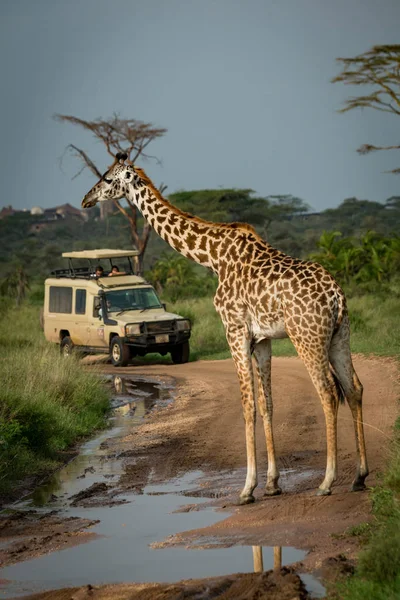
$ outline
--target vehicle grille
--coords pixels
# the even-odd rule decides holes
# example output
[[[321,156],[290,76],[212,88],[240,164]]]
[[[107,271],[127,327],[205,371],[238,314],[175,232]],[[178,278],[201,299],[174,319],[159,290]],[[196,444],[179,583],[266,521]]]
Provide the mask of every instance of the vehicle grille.
[[[148,333],[159,333],[174,330],[174,322],[172,321],[158,321],[160,322],[146,323]]]

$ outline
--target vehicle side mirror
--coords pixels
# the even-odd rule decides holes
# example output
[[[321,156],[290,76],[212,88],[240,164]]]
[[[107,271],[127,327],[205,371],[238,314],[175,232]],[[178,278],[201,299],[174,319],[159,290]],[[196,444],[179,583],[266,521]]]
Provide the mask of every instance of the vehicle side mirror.
[[[162,305],[164,309],[165,311],[166,309],[166,303],[162,303]]]

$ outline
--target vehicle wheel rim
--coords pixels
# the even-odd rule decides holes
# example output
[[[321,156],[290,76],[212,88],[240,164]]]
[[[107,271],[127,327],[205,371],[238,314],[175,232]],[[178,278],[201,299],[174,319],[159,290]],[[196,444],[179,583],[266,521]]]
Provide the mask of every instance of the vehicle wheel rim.
[[[65,357],[68,357],[70,354],[70,347],[68,344],[64,346],[64,348],[63,353]]]
[[[118,362],[120,359],[120,349],[118,345],[116,344],[114,344],[112,350],[112,356],[115,362]]]

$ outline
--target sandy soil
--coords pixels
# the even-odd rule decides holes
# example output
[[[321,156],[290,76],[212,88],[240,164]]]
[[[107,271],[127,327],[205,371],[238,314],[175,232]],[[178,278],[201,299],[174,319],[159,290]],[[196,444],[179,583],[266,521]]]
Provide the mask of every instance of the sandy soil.
[[[325,466],[325,423],[321,405],[303,364],[296,358],[275,358],[272,365],[273,383],[275,440],[281,477],[282,497],[263,497],[267,461],[263,434],[260,422],[257,431],[259,478],[255,504],[238,508],[235,503],[244,481],[246,464],[244,428],[237,377],[231,360],[190,363],[185,365],[135,366],[117,370],[121,374],[158,377],[163,380],[174,378],[177,384],[175,401],[169,407],[156,411],[143,425],[121,440],[109,440],[110,452],[118,451],[126,459],[125,472],[116,485],[115,492],[129,490],[140,492],[151,474],[153,482],[162,481],[189,471],[202,470],[204,476],[197,492],[221,510],[221,521],[211,527],[174,536],[158,544],[163,546],[179,544],[208,546],[236,544],[294,546],[310,551],[300,568],[309,571],[321,568],[329,558],[340,553],[352,557],[357,551],[357,539],[346,536],[336,536],[351,526],[367,519],[369,515],[368,493],[351,493],[349,489],[355,470],[355,446],[352,419],[347,405],[339,408],[339,476],[330,497],[315,497],[315,491],[322,479]],[[398,363],[394,360],[360,357],[354,359],[356,369],[364,387],[364,414],[370,475],[366,483],[373,485],[388,456],[388,445],[394,421],[398,413],[399,383]],[[92,591],[83,588],[62,592],[57,596],[40,595],[31,598],[136,598],[135,586],[127,588],[106,586]],[[158,589],[160,597],[153,591],[149,598],[181,598],[192,597],[183,583]],[[256,575],[257,591],[252,595],[224,595],[219,583],[209,597],[244,598],[260,597],[265,581]],[[299,588],[290,595],[275,596],[281,598],[303,598],[302,592]],[[235,579],[218,578],[219,582],[223,579],[240,585],[238,575]],[[102,368],[106,372],[117,372],[107,365]],[[3,528],[3,535],[7,535],[7,527]],[[197,592],[202,590],[200,581]]]

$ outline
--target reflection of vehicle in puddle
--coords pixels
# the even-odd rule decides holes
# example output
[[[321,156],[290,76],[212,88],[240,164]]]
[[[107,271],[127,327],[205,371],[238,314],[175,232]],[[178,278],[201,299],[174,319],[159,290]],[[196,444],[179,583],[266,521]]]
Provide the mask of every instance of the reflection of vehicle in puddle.
[[[125,386],[123,380],[120,376],[114,376],[114,380],[113,380],[115,391],[119,394],[123,393]]]

